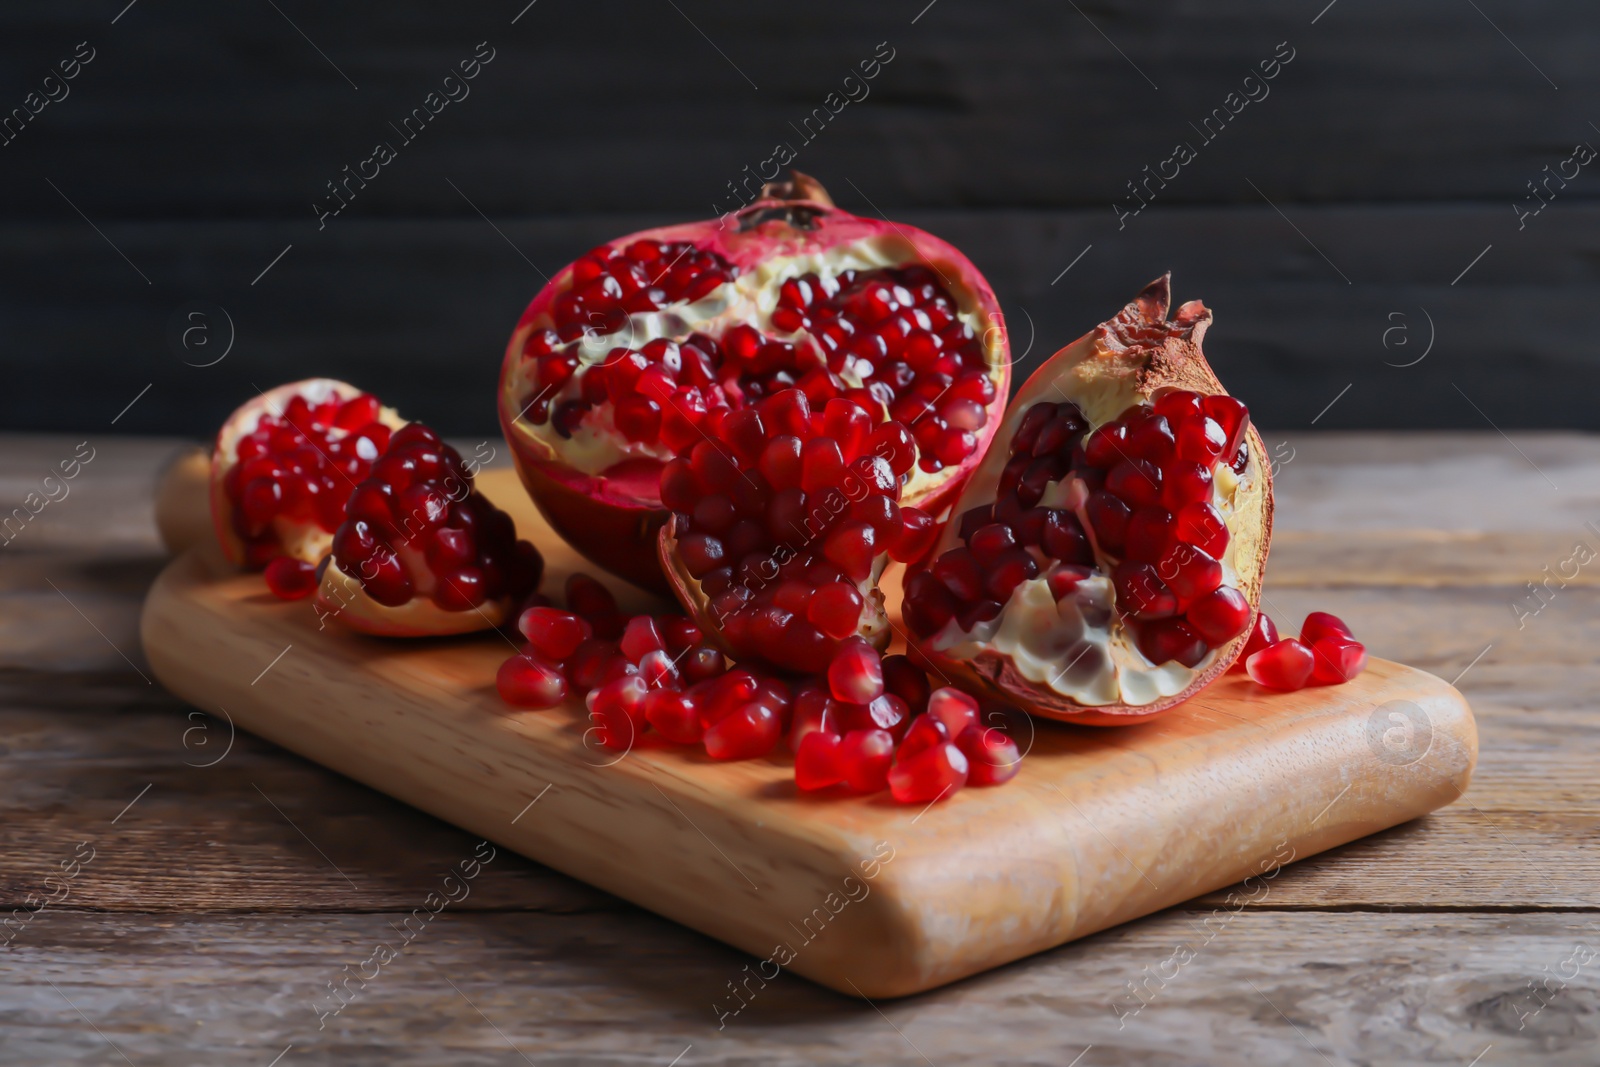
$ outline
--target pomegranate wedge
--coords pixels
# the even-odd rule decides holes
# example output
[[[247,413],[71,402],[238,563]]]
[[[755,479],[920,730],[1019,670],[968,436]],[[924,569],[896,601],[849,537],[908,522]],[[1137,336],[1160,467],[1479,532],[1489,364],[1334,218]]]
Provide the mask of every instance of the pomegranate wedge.
[[[839,211],[818,183],[797,173],[791,181],[768,184],[761,199],[732,216],[632,234],[599,246],[557,274],[529,305],[508,344],[500,382],[500,419],[525,485],[554,528],[595,563],[642,586],[667,589],[654,555],[655,535],[665,521],[660,483],[664,466],[708,437],[708,423],[795,387],[803,393],[819,426],[831,400],[847,399],[865,413],[861,434],[892,417],[912,429],[919,450],[902,491],[903,501],[936,512],[947,503],[994,433],[1009,387],[1009,357],[1000,313],[991,289],[973,265],[953,247],[913,227]]]
[[[991,449],[966,485],[927,562],[907,577],[904,613],[919,652],[973,694],[995,696],[1043,716],[1096,724],[1120,724],[1161,712],[1199,691],[1237,659],[1255,620],[1273,513],[1270,468],[1244,405],[1226,394],[1200,350],[1212,313],[1195,300],[1169,316],[1169,278],[1153,282],[1117,316],[1054,355],[1025,383],[1007,411]]]
[[[261,570],[282,557],[291,563],[279,565],[280,587],[288,591],[298,580],[297,571],[309,572],[328,551],[334,532],[343,520],[345,501],[389,443],[391,433],[405,421],[371,395],[340,381],[318,378],[281,385],[245,403],[230,415],[219,432],[212,453],[210,496],[214,527],[225,556],[234,563]]]
[[[395,433],[383,455],[350,496],[317,592],[318,614],[331,615],[354,629],[383,636],[420,636],[464,633],[498,626],[535,589],[543,571],[543,559],[529,542],[517,540],[512,520],[474,489],[472,475],[458,453],[428,427],[414,422]]]

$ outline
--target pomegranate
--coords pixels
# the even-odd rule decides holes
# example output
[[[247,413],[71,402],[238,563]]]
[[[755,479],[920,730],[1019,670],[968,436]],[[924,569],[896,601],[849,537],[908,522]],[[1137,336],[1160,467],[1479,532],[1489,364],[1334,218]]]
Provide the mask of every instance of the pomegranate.
[[[530,542],[517,540],[513,521],[474,489],[472,475],[458,453],[425,425],[412,423],[395,432],[365,480],[356,485],[344,507],[345,519],[334,534],[317,593],[318,607],[356,630],[389,637],[464,633],[498,626],[537,587],[544,561]]]
[[[501,423],[528,491],[557,532],[597,564],[639,585],[667,590],[652,549],[665,519],[660,481],[666,463],[717,433],[723,419],[793,387],[805,394],[813,430],[819,432],[831,400],[848,398],[860,412],[833,437],[843,451],[889,417],[905,423],[917,446],[901,496],[932,514],[942,509],[992,438],[1009,386],[1009,357],[1002,317],[992,291],[973,265],[953,247],[913,227],[855,216],[836,208],[818,182],[796,172],[790,181],[768,184],[760,199],[731,217],[640,232],[602,244],[559,272],[528,306],[508,344],[498,393]],[[766,420],[771,435],[796,434],[796,428]]]
[[[919,509],[900,505],[902,481],[917,460],[912,434],[896,420],[871,427],[869,415],[851,398],[835,397],[815,419],[804,391],[788,387],[739,410],[712,412],[706,420],[709,436],[667,464],[661,478],[661,498],[674,515],[660,533],[659,558],[685,608],[738,660],[755,660],[786,671],[811,674],[827,670],[842,642],[870,650],[884,648],[891,634],[877,580],[890,558],[906,561],[925,550],[932,517]],[[883,679],[864,685],[882,693]]]
[[[1003,418],[993,446],[964,489],[930,555],[906,580],[904,614],[917,651],[969,693],[995,697],[1043,716],[1104,725],[1124,723],[1162,712],[1203,688],[1237,658],[1254,621],[1270,534],[1272,503],[1269,465],[1244,405],[1224,392],[1200,350],[1212,313],[1196,300],[1169,313],[1169,278],[1162,276],[1112,319],[1054,355],[1021,389]],[[930,783],[956,774],[942,767],[927,772]]]
[[[210,471],[210,500],[214,529],[225,555],[231,562],[258,570],[286,558],[267,578],[274,593],[291,600],[309,592],[311,570],[329,550],[334,532],[344,520],[344,504],[357,483],[363,480],[404,420],[370,394],[337,380],[317,378],[281,385],[243,404],[224,421],[213,448]]]

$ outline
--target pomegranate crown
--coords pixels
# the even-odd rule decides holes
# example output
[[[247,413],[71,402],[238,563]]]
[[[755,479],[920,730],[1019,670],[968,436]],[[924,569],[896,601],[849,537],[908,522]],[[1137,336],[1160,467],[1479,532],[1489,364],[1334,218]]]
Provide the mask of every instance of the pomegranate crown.
[[[1198,299],[1181,304],[1172,316],[1168,317],[1171,299],[1169,271],[1152,281],[1114,317],[1100,326],[1104,337],[1122,347],[1130,349],[1159,347],[1169,339],[1186,340],[1198,345],[1212,320],[1211,311]]]

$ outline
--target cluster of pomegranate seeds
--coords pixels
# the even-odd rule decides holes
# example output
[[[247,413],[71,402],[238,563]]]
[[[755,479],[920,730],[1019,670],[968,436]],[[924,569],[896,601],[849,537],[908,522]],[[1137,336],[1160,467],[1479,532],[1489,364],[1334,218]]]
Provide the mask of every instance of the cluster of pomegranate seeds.
[[[825,671],[838,644],[881,616],[881,605],[871,586],[885,555],[909,561],[926,551],[936,531],[931,517],[917,508],[899,506],[901,482],[917,454],[909,432],[897,422],[878,423],[854,401],[835,397],[817,414],[801,389],[785,389],[743,410],[714,412],[705,422],[706,437],[662,471],[661,493],[664,504],[678,514],[676,557],[698,583],[727,645],[738,659],[750,658],[802,674]]]
[[[1006,730],[980,725],[978,702],[951,687],[931,691],[927,676],[904,655],[883,657],[858,636],[842,643],[826,671],[791,683],[753,668],[731,667],[691,620],[682,614],[623,617],[609,591],[592,578],[578,573],[568,580],[566,611],[536,601],[517,620],[527,645],[501,665],[495,684],[503,701],[519,708],[549,708],[582,693],[600,744],[624,752],[650,729],[673,743],[702,745],[710,757],[726,761],[768,755],[784,736],[796,756],[795,777],[799,789],[813,791],[840,785],[860,795],[888,789],[900,803],[925,803],[946,797],[964,785],[997,785],[1015,776],[1022,756]]]
[[[362,480],[388,445],[392,431],[379,419],[381,407],[377,397],[363,393],[342,402],[331,398],[314,406],[303,396],[293,396],[282,412],[263,414],[252,433],[241,437],[236,446],[237,461],[224,476],[224,491],[233,505],[233,530],[244,541],[247,563],[262,568],[282,552],[274,526],[275,519],[319,528],[330,534],[344,521],[344,504],[355,484]],[[273,588],[299,588],[290,581]]]
[[[601,319],[607,333],[620,328],[630,300],[659,291],[670,303],[697,299],[734,275],[711,253],[671,251],[679,247],[637,240],[605,262],[627,264],[578,287],[578,277],[599,269],[598,250],[578,261],[572,290],[558,298],[552,311],[557,328],[532,331],[524,344],[524,358],[536,360],[526,417],[567,437],[598,408],[609,408],[613,427],[630,442],[682,454],[706,434],[705,422],[791,388],[799,388],[819,413],[832,398],[853,399],[876,424],[890,416],[914,428],[923,471],[936,471],[972,456],[995,394],[979,337],[956,316],[956,304],[931,270],[920,266],[844,272],[830,279],[809,274],[782,282],[771,318],[773,329],[789,337],[767,336],[746,322],[730,326],[717,337],[696,331],[681,342],[659,337],[636,349],[617,346],[600,362],[585,368],[577,353],[581,322],[568,307],[580,294],[606,282],[620,292],[645,270],[633,257],[636,249],[660,247],[659,262],[683,256],[669,277],[706,255],[717,261],[684,288],[634,290]]]
[[[954,619],[963,631],[996,617],[1019,584],[1044,575],[1056,599],[1071,595],[1101,560],[1109,568],[1118,609],[1133,628],[1140,650],[1154,665],[1174,661],[1193,668],[1213,649],[1237,637],[1250,622],[1251,607],[1241,591],[1223,585],[1222,557],[1230,540],[1225,520],[1212,501],[1213,474],[1224,463],[1241,472],[1247,460],[1247,408],[1234,398],[1172,390],[1086,435],[1087,420],[1073,402],[1039,402],[1027,410],[1010,445],[1010,458],[999,478],[995,503],[972,509],[960,516],[960,543],[906,583],[906,620],[916,634],[929,637]]]
[[[1269,688],[1286,691],[1297,690],[1309,684],[1320,685],[1343,684],[1356,676],[1366,667],[1366,648],[1355,639],[1348,626],[1336,616],[1322,612],[1312,612],[1304,621],[1299,638],[1281,638],[1270,618],[1263,611],[1248,639],[1243,654],[1234,669],[1244,669],[1254,681]]]
[[[964,786],[1000,784],[1018,773],[1021,757],[1015,742],[1000,728],[981,726],[977,700],[951,687],[930,691],[926,676],[904,656],[882,658],[862,640],[855,637],[841,646],[823,679],[803,683],[796,691],[789,745],[796,755],[795,777],[798,787],[809,792],[839,786],[858,794],[876,793],[887,787],[898,803],[930,803],[947,797]]]
[[[704,298],[738,274],[737,269],[715,252],[701,250],[687,242],[664,242],[642,238],[621,247],[599,245],[572,265],[569,288],[554,300],[551,311],[559,341],[572,341],[588,333],[606,334],[620,329],[629,314],[651,312],[676,304],[692,302]]]
[[[508,596],[520,600],[537,586],[544,564],[531,543],[517,540],[513,520],[473,490],[472,476],[458,453],[428,427],[413,422],[396,432],[364,481],[357,485],[342,509],[346,519],[334,535],[332,555],[340,570],[358,581],[368,596],[383,606],[397,607],[417,597],[426,597],[444,611],[465,611]]]

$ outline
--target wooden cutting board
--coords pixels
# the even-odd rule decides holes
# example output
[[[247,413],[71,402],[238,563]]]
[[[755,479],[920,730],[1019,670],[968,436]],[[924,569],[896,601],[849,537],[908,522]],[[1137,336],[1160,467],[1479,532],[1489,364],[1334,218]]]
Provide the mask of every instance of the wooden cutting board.
[[[540,712],[511,711],[497,700],[492,678],[513,647],[499,634],[416,641],[378,640],[320,624],[308,603],[278,603],[257,576],[235,573],[203,542],[170,564],[149,593],[142,620],[143,647],[158,677],[175,694],[244,728],[454,824],[753,954],[751,966],[734,975],[719,1011],[734,1012],[783,966],[843,993],[876,998],[917,993],[1247,879],[1242,899],[1265,900],[1278,867],[1454,802],[1467,787],[1478,749],[1472,713],[1456,689],[1427,673],[1378,659],[1352,684],[1275,695],[1232,673],[1190,702],[1147,724],[1109,729],[1042,723],[1019,739],[1027,753],[1019,776],[1000,788],[969,788],[930,808],[900,807],[887,799],[800,795],[787,754],[727,764],[648,736],[623,757],[586,743],[583,704]],[[547,555],[550,589],[585,563],[549,531],[508,471],[489,471],[479,483]],[[613,583],[627,609],[654,603],[637,589]]]

